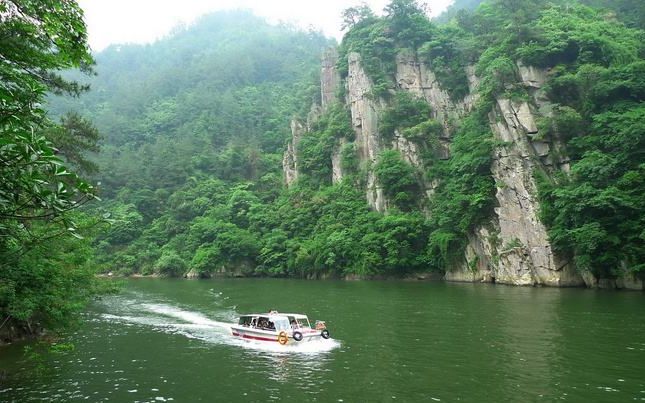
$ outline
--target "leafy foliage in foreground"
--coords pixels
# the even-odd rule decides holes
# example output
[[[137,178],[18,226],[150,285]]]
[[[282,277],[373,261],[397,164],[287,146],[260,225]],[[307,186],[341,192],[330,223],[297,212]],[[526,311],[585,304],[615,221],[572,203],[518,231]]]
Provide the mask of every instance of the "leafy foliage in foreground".
[[[78,241],[80,229],[92,223],[93,219],[72,212],[86,202],[95,198],[95,188],[66,167],[76,165],[89,171],[93,166],[82,157],[83,149],[95,149],[98,135],[90,123],[73,114],[67,115],[59,125],[49,120],[42,105],[46,92],[77,95],[85,88],[75,82],[64,80],[56,71],[73,67],[87,70],[93,61],[88,49],[81,10],[74,1],[4,1],[0,6],[0,124],[0,327],[15,325],[33,333],[42,326],[57,328],[68,324],[94,291],[93,276],[87,265],[93,253],[88,241]],[[74,141],[82,138],[87,141],[80,144]]]

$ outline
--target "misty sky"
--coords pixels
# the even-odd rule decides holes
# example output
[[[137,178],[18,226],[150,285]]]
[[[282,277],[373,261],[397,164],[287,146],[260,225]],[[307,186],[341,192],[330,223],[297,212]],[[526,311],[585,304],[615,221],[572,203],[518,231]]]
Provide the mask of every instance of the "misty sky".
[[[361,3],[366,3],[379,15],[389,0],[216,0],[78,0],[84,10],[89,34],[89,41],[93,51],[99,51],[111,44],[122,43],[142,43],[151,42],[165,35],[174,27],[180,24],[189,24],[201,15],[217,10],[228,9],[251,9],[257,15],[265,17],[272,22],[290,22],[305,28],[312,26],[323,31],[327,35],[341,39],[340,27],[342,10]],[[427,0],[432,15],[439,15],[453,0]]]

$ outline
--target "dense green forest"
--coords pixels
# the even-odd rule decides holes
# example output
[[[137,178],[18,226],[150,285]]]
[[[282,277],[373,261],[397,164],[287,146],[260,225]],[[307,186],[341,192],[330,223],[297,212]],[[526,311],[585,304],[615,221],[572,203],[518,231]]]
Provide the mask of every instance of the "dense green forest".
[[[314,122],[299,144],[300,179],[287,189],[282,176],[282,158],[292,117],[305,121],[313,104],[320,104],[320,54],[335,43],[321,34],[270,24],[244,11],[220,12],[203,18],[150,45],[113,45],[92,58],[88,50],[82,13],[73,1],[9,2],[0,4],[0,114],[2,135],[0,157],[0,330],[6,321],[52,326],[62,323],[96,291],[93,272],[208,277],[216,273],[299,277],[350,276],[402,276],[417,272],[443,272],[451,260],[463,255],[468,233],[489,218],[495,206],[495,182],[489,173],[495,144],[489,124],[488,112],[497,96],[526,100],[526,90],[519,86],[515,61],[549,69],[547,92],[556,112],[553,119],[540,121],[542,135],[564,142],[572,171],[538,177],[542,219],[557,252],[571,256],[579,270],[590,271],[600,277],[615,277],[623,268],[639,275],[645,272],[645,44],[641,2],[492,0],[483,2],[459,1],[437,22],[430,21],[423,7],[413,0],[392,0],[381,16],[363,5],[344,11],[346,34],[338,49],[341,78],[347,75],[347,54],[358,51],[374,84],[374,96],[387,99],[379,134],[385,138],[397,131],[413,141],[431,145],[437,143],[441,125],[432,119],[427,105],[406,93],[394,91],[395,56],[409,48],[425,59],[452,98],[461,100],[469,91],[465,67],[473,64],[481,81],[479,100],[472,114],[455,124],[449,158],[439,158],[430,146],[423,158],[423,179],[438,184],[430,201],[423,201],[417,172],[393,150],[383,151],[373,169],[392,205],[386,215],[371,210],[365,199],[365,167],[358,163],[348,109],[339,101]],[[338,138],[350,139],[341,152],[345,179],[333,185],[331,156]]]
[[[252,272],[282,272],[283,268],[267,264],[259,268],[259,256],[265,247],[261,234],[277,230],[274,201],[282,194],[281,162],[284,142],[290,136],[289,121],[293,116],[306,114],[319,97],[319,70],[320,52],[334,43],[317,32],[303,32],[288,26],[272,26],[247,12],[221,12],[203,18],[190,27],[152,45],[113,46],[97,56],[97,76],[92,82],[93,92],[82,97],[80,107],[83,115],[92,116],[105,138],[101,153],[95,158],[102,170],[96,177],[104,200],[100,214],[110,214],[115,224],[96,239],[97,263],[103,270],[127,274],[131,273],[181,275],[189,270],[206,275],[221,268],[243,268]],[[75,104],[54,100],[52,111],[60,113]],[[277,232],[271,242],[278,240]]]
[[[579,0],[579,3],[586,5],[610,14],[615,14],[627,27],[645,29],[645,4],[639,0]],[[455,0],[447,9],[435,19],[436,22],[445,23],[455,18],[460,18],[473,12],[484,0]],[[551,4],[566,3],[561,1],[552,1]],[[513,4],[510,1],[508,5]]]
[[[91,83],[94,90],[75,103],[52,102],[55,113],[75,109],[92,118],[105,138],[96,160],[102,171],[96,176],[101,192],[100,214],[109,213],[115,224],[95,238],[96,264],[105,272],[209,276],[216,272],[233,272],[245,275],[310,276],[331,275],[402,275],[416,271],[444,271],[448,262],[461,255],[468,231],[487,219],[493,210],[495,185],[489,170],[494,144],[486,116],[494,97],[507,92],[522,98],[513,61],[552,68],[549,93],[561,112],[551,126],[552,136],[566,136],[574,166],[571,177],[545,178],[542,183],[543,214],[556,248],[576,256],[579,267],[607,277],[622,261],[638,272],[642,257],[642,134],[638,126],[641,107],[642,31],[631,29],[606,13],[573,3],[510,1],[488,1],[473,11],[462,11],[447,24],[433,24],[415,1],[391,1],[381,18],[364,6],[345,11],[347,32],[340,47],[340,72],[346,75],[345,54],[356,50],[362,55],[377,92],[387,97],[393,86],[394,57],[400,49],[413,48],[426,57],[445,88],[457,99],[468,92],[464,67],[474,63],[483,83],[478,111],[459,124],[448,161],[426,155],[427,179],[441,181],[431,205],[423,205],[413,169],[394,152],[383,153],[375,170],[394,207],[385,215],[370,211],[364,199],[364,167],[358,166],[351,141],[343,152],[347,176],[342,183],[331,185],[331,153],[335,138],[353,136],[348,111],[339,103],[318,120],[299,146],[301,176],[297,184],[286,190],[281,175],[281,159],[291,117],[305,118],[312,103],[319,103],[319,54],[332,43],[316,33],[271,26],[244,12],[217,13],[150,46],[113,46],[97,56],[97,76]],[[397,128],[432,142],[439,132],[424,106],[403,93],[397,93],[383,119],[381,136]],[[608,119],[615,123],[611,130],[604,124]],[[617,15],[630,4],[620,4]]]

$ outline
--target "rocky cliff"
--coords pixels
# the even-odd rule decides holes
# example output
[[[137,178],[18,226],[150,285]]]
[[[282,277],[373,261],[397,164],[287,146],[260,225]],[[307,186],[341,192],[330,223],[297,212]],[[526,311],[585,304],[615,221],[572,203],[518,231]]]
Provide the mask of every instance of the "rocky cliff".
[[[359,160],[363,166],[371,167],[375,162],[383,146],[378,130],[378,118],[379,112],[385,106],[385,102],[379,98],[375,100],[372,91],[373,84],[361,64],[360,56],[356,53],[351,53],[348,58],[349,67],[346,82],[347,94],[345,102],[349,105]],[[377,211],[383,212],[387,211],[387,204],[382,187],[378,184],[374,170],[367,168],[366,195],[368,203]]]
[[[284,154],[283,159],[283,172],[286,185],[288,186],[295,182],[298,178],[298,158],[297,154],[298,144],[305,129],[301,122],[294,119],[291,123],[291,138],[287,145],[287,149]]]
[[[537,69],[518,65],[523,85],[527,87],[533,99],[529,101],[517,102],[500,98],[489,115],[491,129],[496,139],[505,145],[495,148],[491,173],[497,185],[495,214],[486,228],[479,228],[469,235],[469,242],[464,259],[446,271],[446,279],[457,281],[487,281],[519,285],[531,285],[574,286],[582,284],[582,279],[568,263],[562,261],[552,253],[545,226],[539,221],[538,214],[537,189],[534,177],[536,169],[544,169],[542,159],[549,159],[550,143],[533,139],[540,138],[535,120],[536,109],[530,105],[542,105],[546,110],[548,102],[540,91],[547,73]],[[464,99],[456,102],[451,99],[447,91],[442,89],[431,69],[410,51],[404,51],[397,56],[396,82],[400,90],[408,91],[426,100],[431,107],[435,119],[442,124],[444,135],[440,138],[442,152],[447,159],[450,153],[450,138],[456,121],[471,112],[477,99],[478,81],[471,66],[467,70],[470,92]],[[396,147],[412,162],[417,154],[412,147]]]
[[[538,217],[539,207],[535,177],[538,170],[550,173],[557,169],[568,169],[566,161],[554,161],[549,149],[561,147],[555,140],[549,142],[542,139],[536,124],[536,115],[548,115],[550,107],[541,90],[547,73],[538,69],[517,65],[522,83],[532,98],[527,101],[515,101],[499,97],[489,115],[490,126],[495,138],[501,145],[495,148],[491,172],[496,184],[496,206],[494,215],[486,228],[479,228],[470,235],[464,262],[446,272],[446,278],[451,280],[488,281],[518,285],[578,286],[583,284],[583,280],[570,263],[555,254],[551,248],[546,229]]]
[[[445,268],[445,279],[452,281],[489,282],[517,285],[576,286],[599,286],[643,289],[643,282],[630,277],[613,281],[599,280],[588,274],[583,275],[577,272],[570,261],[554,252],[545,227],[538,215],[540,209],[536,180],[536,173],[552,174],[557,171],[568,172],[569,164],[559,151],[563,147],[556,138],[550,138],[538,129],[537,119],[550,117],[553,109],[543,90],[548,71],[518,63],[516,67],[519,85],[525,89],[529,97],[521,101],[498,96],[488,114],[489,125],[496,144],[490,171],[496,185],[494,212],[487,223],[470,231],[463,258]],[[391,203],[386,197],[373,168],[381,152],[386,149],[397,149],[402,157],[419,172],[420,197],[431,200],[436,183],[427,183],[422,173],[423,163],[423,146],[408,139],[396,131],[393,139],[386,140],[379,130],[379,118],[389,103],[385,99],[374,95],[374,86],[357,53],[348,53],[348,73],[342,84],[335,66],[336,53],[330,50],[323,57],[321,80],[322,109],[339,100],[335,97],[341,84],[345,89],[345,102],[350,111],[357,157],[364,173],[364,188],[367,202],[375,210],[386,214]],[[454,100],[441,85],[430,67],[412,51],[404,50],[396,56],[395,87],[389,91],[406,91],[426,101],[430,107],[433,119],[441,124],[442,131],[436,153],[440,159],[449,159],[453,133],[460,120],[473,111],[477,103],[479,82],[473,67],[465,67],[470,91],[462,100]],[[284,156],[285,179],[288,185],[297,179],[297,143],[306,130],[305,125],[293,121],[292,126],[293,137]],[[332,155],[332,179],[334,183],[343,179],[339,151],[349,139],[339,139]]]

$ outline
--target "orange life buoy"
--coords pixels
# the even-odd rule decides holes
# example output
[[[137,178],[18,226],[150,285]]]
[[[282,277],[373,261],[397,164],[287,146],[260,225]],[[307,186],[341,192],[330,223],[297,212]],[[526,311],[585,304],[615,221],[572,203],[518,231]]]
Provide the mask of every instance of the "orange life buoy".
[[[282,345],[283,345],[287,344],[288,340],[288,336],[286,332],[285,331],[281,331],[278,336],[277,341]]]

